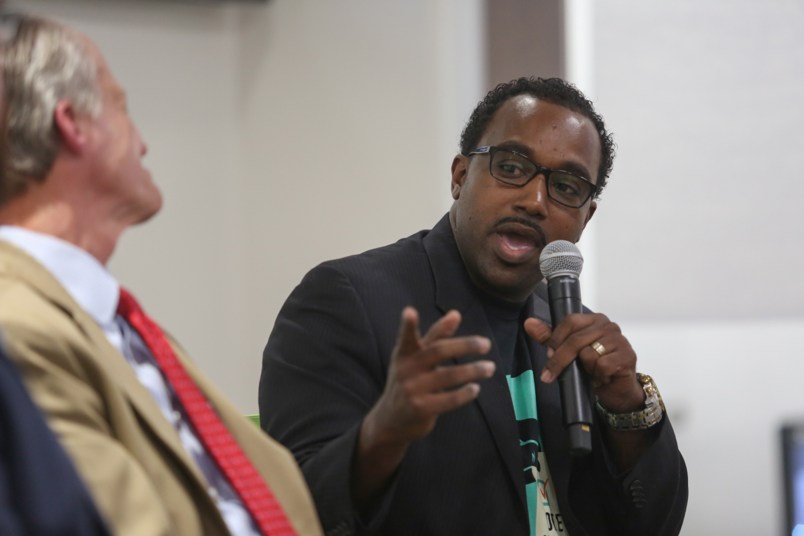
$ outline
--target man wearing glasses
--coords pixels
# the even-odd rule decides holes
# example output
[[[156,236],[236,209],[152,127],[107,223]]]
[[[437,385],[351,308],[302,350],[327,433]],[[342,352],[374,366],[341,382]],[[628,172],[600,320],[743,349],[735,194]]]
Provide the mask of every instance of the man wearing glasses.
[[[672,429],[650,377],[636,374],[636,355],[616,324],[602,314],[571,315],[551,328],[539,256],[546,243],[561,239],[576,242],[595,211],[613,161],[613,141],[591,103],[574,87],[558,79],[522,78],[496,87],[477,105],[461,137],[461,152],[452,162],[451,190],[454,201],[450,211],[435,227],[382,248],[322,264],[311,271],[286,301],[265,348],[259,400],[265,430],[289,447],[298,459],[312,491],[326,531],[331,534],[543,535],[674,535],[680,532],[687,501],[687,474]],[[556,377],[576,357],[590,377],[596,399],[592,454],[571,458],[563,425]]]

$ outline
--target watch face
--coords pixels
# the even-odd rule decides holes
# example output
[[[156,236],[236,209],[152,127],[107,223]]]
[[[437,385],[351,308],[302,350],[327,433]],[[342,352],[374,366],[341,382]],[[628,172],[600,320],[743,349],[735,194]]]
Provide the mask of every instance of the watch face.
[[[665,407],[660,394],[652,378],[646,374],[638,374],[638,378],[646,394],[646,406],[649,407],[656,404],[660,405],[663,411],[665,411]]]

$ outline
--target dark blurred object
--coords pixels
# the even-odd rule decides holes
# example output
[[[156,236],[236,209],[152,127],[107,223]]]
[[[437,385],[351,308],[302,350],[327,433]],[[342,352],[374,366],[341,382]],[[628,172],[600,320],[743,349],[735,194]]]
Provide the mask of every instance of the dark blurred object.
[[[35,406],[22,383],[17,370],[0,347],[0,535],[87,536],[106,535],[108,532],[88,493],[68,457],[47,425],[39,409]]]
[[[783,478],[785,505],[785,526],[784,535],[789,536],[798,525],[803,526],[798,530],[804,532],[804,421],[782,425],[781,437],[783,468]]]

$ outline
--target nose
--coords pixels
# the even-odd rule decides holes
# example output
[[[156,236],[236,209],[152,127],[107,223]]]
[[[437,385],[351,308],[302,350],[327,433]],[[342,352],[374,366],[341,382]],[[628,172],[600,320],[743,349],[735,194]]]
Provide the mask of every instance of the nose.
[[[540,173],[519,189],[516,206],[519,210],[523,210],[530,215],[546,216],[548,202],[547,183],[545,175]]]
[[[143,137],[141,132],[137,126],[133,121],[130,121],[130,126],[135,140],[138,141],[140,148],[139,152],[141,157],[143,157],[147,154],[148,150],[148,146]]]

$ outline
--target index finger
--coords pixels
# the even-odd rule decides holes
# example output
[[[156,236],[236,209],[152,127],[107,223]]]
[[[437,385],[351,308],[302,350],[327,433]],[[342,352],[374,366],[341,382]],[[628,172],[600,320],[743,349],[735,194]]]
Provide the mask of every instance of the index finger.
[[[578,313],[566,316],[553,330],[552,334],[545,344],[548,346],[548,361],[542,374],[541,378],[543,382],[549,383],[561,374],[568,365],[578,358],[582,349],[600,338],[601,329],[608,320],[605,316],[595,313]]]
[[[574,313],[565,317],[557,326],[555,326],[549,339],[550,346],[557,349],[570,341],[575,340],[588,334],[591,328],[600,322],[595,313]],[[584,345],[579,345],[578,349]]]
[[[434,323],[429,329],[421,341],[422,345],[426,346],[438,340],[453,336],[459,327],[461,320],[461,314],[455,309],[449,311]]]
[[[407,354],[419,350],[421,346],[420,341],[418,312],[412,306],[406,306],[402,312],[398,336],[396,345],[398,353]]]

